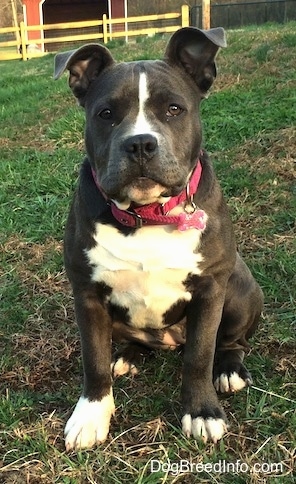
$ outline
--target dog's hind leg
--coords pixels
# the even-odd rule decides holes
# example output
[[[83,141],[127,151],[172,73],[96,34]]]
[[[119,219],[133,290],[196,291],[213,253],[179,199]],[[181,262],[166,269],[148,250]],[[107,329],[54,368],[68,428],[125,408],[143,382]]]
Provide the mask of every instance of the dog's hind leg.
[[[252,384],[252,376],[243,364],[244,357],[250,348],[248,340],[256,330],[263,305],[263,295],[261,290],[245,264],[238,255],[234,272],[230,278],[228,285],[225,303],[220,326],[217,337],[216,351],[213,372],[213,379],[216,390],[220,393],[232,393],[240,390]]]
[[[139,344],[135,343],[130,343],[122,348],[115,352],[112,358],[111,367],[112,377],[114,378],[128,374],[135,377],[139,372],[139,366],[143,360],[145,356],[150,353],[149,349]]]
[[[129,343],[114,354],[112,359],[111,368],[112,376],[115,377],[127,374],[136,375],[138,372],[138,366],[143,360],[145,356],[149,355],[152,351],[157,349],[168,350],[173,350],[183,345],[185,341],[184,331],[184,320],[162,330],[148,328],[144,330],[132,327],[120,322],[114,322],[112,335],[113,341],[120,343]]]
[[[251,375],[244,365],[243,360],[245,354],[243,350],[233,350],[225,351],[217,351],[215,358],[213,379],[215,388],[218,393],[234,393],[252,384],[252,379]]]

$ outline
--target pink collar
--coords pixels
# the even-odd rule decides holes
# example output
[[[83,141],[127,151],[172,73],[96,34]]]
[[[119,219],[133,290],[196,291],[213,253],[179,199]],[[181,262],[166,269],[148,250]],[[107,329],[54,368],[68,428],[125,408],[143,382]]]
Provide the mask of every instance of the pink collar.
[[[113,201],[107,201],[110,205],[112,213],[116,220],[126,227],[139,228],[145,225],[176,225],[179,231],[183,231],[192,228],[203,230],[205,227],[205,212],[197,209],[193,201],[193,196],[196,192],[201,178],[202,170],[202,166],[199,159],[197,164],[185,189],[179,195],[170,198],[168,202],[161,204],[156,202],[146,205],[135,207],[131,204],[128,210],[120,210]],[[171,216],[167,215],[171,210],[186,201],[184,212],[175,216]],[[106,197],[98,182],[95,171],[92,168],[92,174],[95,182],[98,188],[104,197]]]

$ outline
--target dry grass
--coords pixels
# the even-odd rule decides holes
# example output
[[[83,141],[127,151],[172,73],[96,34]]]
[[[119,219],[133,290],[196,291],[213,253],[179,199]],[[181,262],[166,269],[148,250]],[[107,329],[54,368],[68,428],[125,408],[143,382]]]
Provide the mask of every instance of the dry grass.
[[[31,98],[25,97],[21,90],[18,99],[20,115],[16,106],[11,126],[7,117],[0,146],[3,151],[3,210],[1,214],[5,228],[1,236],[1,287],[0,360],[2,397],[0,401],[0,483],[11,484],[94,484],[219,483],[281,484],[292,482],[295,465],[295,286],[295,175],[296,129],[285,121],[261,129],[260,118],[269,117],[262,93],[262,112],[254,110],[259,126],[254,135],[246,135],[242,142],[237,138],[225,148],[215,150],[213,156],[235,223],[239,247],[264,289],[266,301],[263,319],[247,361],[255,381],[255,387],[221,402],[229,418],[229,432],[219,444],[204,445],[185,438],[179,429],[181,357],[178,353],[157,353],[151,358],[147,358],[139,375],[115,380],[115,390],[117,409],[106,444],[90,451],[66,454],[64,450],[63,427],[80,392],[81,380],[80,343],[74,319],[72,294],[63,269],[61,232],[83,147],[81,140],[82,118],[69,103],[74,103],[64,84],[53,84],[51,95],[45,98],[36,88]],[[269,78],[278,80],[272,86],[275,116],[281,107],[280,96],[282,88],[285,97],[295,81],[295,63],[288,42],[293,43],[293,26],[277,28],[230,33],[230,48],[220,55],[220,72],[214,93],[208,101],[211,117],[215,111],[215,100],[219,101],[220,119],[227,110],[228,95],[232,106],[236,93],[255,91]],[[182,474],[175,476],[170,472],[150,473],[151,459],[177,463],[183,459],[192,463],[235,462],[239,460],[249,466],[249,472]],[[30,80],[48,89],[51,63],[45,58],[36,62],[35,68],[9,64],[7,76],[11,77],[11,65],[15,66],[17,80],[25,70],[26,83]],[[140,45],[114,47],[114,57],[128,60],[137,57],[144,48],[146,58],[157,57],[165,42],[161,41]],[[282,463],[282,474],[250,472],[255,462]],[[44,200],[44,192],[53,194],[45,208],[45,218],[39,223],[38,208]],[[20,203],[25,199],[28,205],[25,222],[10,193]],[[23,153],[29,153],[33,160],[42,153],[40,165],[31,164],[31,158],[24,159]],[[214,146],[218,143],[221,128],[218,124],[213,132]],[[253,122],[247,111],[239,123],[247,125]],[[39,176],[37,188],[30,181]],[[229,142],[227,135],[221,142]]]

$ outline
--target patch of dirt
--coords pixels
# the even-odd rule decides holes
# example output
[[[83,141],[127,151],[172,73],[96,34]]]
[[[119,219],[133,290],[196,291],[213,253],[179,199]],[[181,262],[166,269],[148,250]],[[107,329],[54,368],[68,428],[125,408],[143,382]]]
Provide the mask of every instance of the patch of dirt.
[[[286,181],[296,181],[296,175],[295,165],[296,161],[296,127],[288,127],[271,134],[263,134],[255,140],[250,140],[237,150],[235,161],[235,166],[244,166],[247,162],[249,170],[256,173],[271,172],[274,174],[273,184],[278,184],[280,180],[275,179],[277,176]]]
[[[18,389],[22,386],[32,389],[45,391],[57,389],[66,381],[68,372],[72,372],[72,367],[78,367],[78,361],[80,354],[80,346],[78,340],[78,331],[75,324],[74,309],[69,282],[64,271],[53,273],[43,270],[43,265],[51,256],[52,252],[62,254],[62,242],[50,238],[43,244],[23,242],[16,237],[12,237],[2,246],[2,250],[9,259],[13,260],[14,268],[25,288],[25,293],[22,303],[30,309],[30,315],[25,324],[22,332],[7,336],[3,335],[7,345],[12,353],[17,355],[14,365],[1,374],[2,383],[6,382],[10,388]]]

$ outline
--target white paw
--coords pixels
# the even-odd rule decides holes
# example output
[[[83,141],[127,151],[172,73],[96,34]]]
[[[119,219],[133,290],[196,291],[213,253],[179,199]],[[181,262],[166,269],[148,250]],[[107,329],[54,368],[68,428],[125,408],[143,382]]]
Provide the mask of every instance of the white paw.
[[[137,374],[138,374],[138,370],[136,366],[133,364],[131,364],[122,357],[120,358],[114,362],[114,360],[111,364],[111,372],[114,378],[115,377],[124,375],[128,373],[133,376]]]
[[[72,415],[68,421],[65,428],[65,442],[66,450],[69,451],[73,449],[79,450],[85,448],[90,448],[97,443],[101,443],[105,441],[108,435],[111,416],[114,414],[115,410],[112,388],[111,387],[110,394],[104,397],[99,401],[91,401],[82,396],[80,397]]]
[[[220,418],[220,419],[209,418],[205,419],[201,417],[192,418],[190,414],[185,414],[182,419],[182,429],[185,435],[189,438],[192,434],[195,439],[202,439],[205,443],[209,440],[215,443],[222,438],[223,434],[227,431],[227,426],[224,420]]]
[[[231,392],[233,393],[241,390],[245,387],[251,384],[251,380],[249,379],[243,380],[236,372],[232,372],[228,377],[228,375],[224,373],[222,374],[215,380],[214,385],[217,392],[223,393],[227,393]]]

